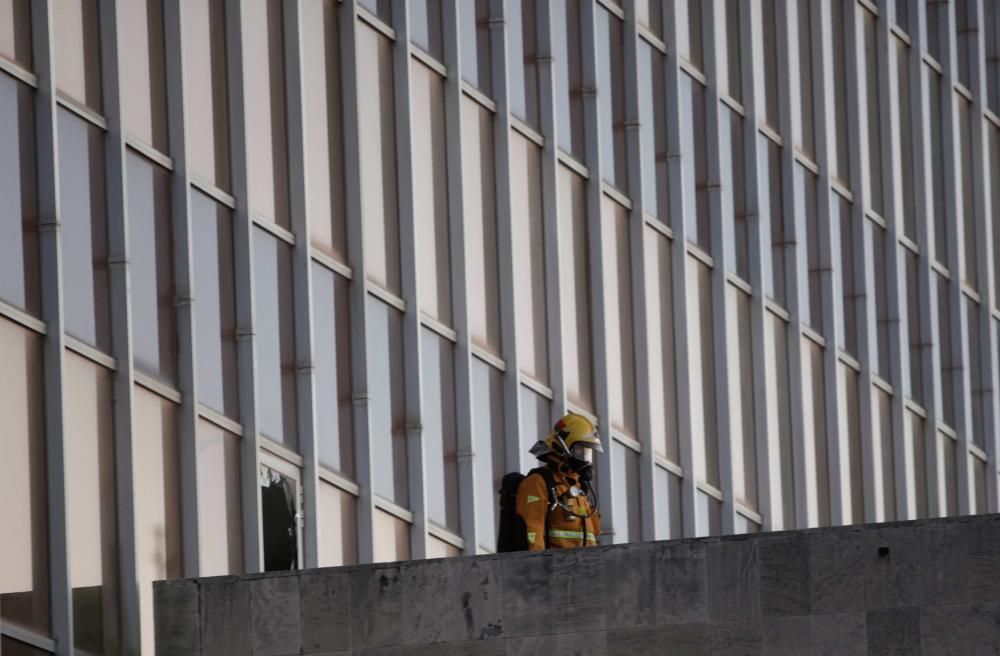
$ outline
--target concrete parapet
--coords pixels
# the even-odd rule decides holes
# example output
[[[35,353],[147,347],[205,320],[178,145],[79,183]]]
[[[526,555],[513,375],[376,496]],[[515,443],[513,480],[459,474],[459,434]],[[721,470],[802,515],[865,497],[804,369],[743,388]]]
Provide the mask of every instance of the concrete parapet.
[[[162,656],[287,656],[301,654],[367,656],[566,656],[715,655],[1000,654],[1000,514],[959,518],[623,545],[532,554],[505,554],[155,583],[157,655]]]

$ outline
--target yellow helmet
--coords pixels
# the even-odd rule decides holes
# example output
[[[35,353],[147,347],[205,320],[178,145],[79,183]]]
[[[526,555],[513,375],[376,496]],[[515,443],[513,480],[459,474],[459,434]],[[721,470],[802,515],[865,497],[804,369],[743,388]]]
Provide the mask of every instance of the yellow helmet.
[[[596,428],[590,420],[579,414],[569,413],[556,422],[551,433],[546,439],[538,441],[531,450],[532,454],[541,459],[550,454],[563,457],[573,457],[579,460],[591,462],[593,451],[603,452],[603,448]]]

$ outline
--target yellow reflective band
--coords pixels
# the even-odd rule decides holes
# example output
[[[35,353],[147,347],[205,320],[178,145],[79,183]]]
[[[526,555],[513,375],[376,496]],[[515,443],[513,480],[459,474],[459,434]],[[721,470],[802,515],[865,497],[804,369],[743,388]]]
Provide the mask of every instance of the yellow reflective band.
[[[528,532],[527,534],[527,538],[530,544],[534,544],[535,542],[536,537],[536,533],[534,532]]]
[[[531,495],[527,495],[527,503],[531,503],[540,501],[540,498],[536,496]]]
[[[581,531],[574,531],[553,529],[549,529],[546,534],[548,537],[555,538],[560,538],[580,540],[584,538],[584,533]],[[586,541],[597,541],[594,533],[586,532]]]

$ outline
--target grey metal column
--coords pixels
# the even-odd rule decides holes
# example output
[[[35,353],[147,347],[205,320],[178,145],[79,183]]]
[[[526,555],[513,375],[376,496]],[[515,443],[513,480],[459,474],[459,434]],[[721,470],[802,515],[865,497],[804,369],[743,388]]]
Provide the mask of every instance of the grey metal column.
[[[567,405],[564,360],[568,355],[564,352],[561,275],[562,241],[559,228],[558,151],[558,120],[555,107],[555,84],[556,68],[554,63],[553,40],[554,30],[565,29],[552,23],[552,13],[550,2],[540,2],[534,4],[537,36],[537,55],[540,129],[544,140],[541,157],[541,174],[544,261],[549,378],[547,382],[553,393],[553,401],[550,405],[550,423],[553,424],[567,412]]]
[[[605,270],[604,243],[602,231],[603,178],[601,165],[599,93],[611,93],[611,88],[602,90],[597,88],[596,33],[596,5],[588,1],[581,8],[582,44],[593,44],[589,51],[585,48],[582,64],[585,149],[585,157],[589,175],[586,188],[587,242],[592,277],[590,288],[591,311],[593,334],[593,373],[596,415],[603,424],[602,429],[609,438],[612,433],[608,376],[610,361],[607,336],[607,308],[605,286],[608,282]],[[610,438],[609,446],[599,463],[600,473],[598,480],[599,495],[606,500],[612,499],[616,490],[622,486],[615,483],[614,448]],[[602,518],[602,537],[610,536],[614,539],[615,523],[628,518],[618,518],[606,512]]]
[[[187,124],[184,62],[183,3],[179,0],[167,0],[164,4],[164,19],[169,147],[173,165],[171,180],[171,220],[174,245],[174,278],[178,357],[178,385],[181,395],[178,424],[181,483],[180,487],[183,566],[184,577],[197,577],[201,573],[199,524],[197,434],[198,419],[196,362],[193,251],[190,203],[190,176],[187,159]]]
[[[656,180],[645,180],[643,176],[640,113],[639,77],[638,73],[639,41],[635,0],[625,0],[624,40],[626,151],[628,177],[628,191],[632,204],[629,216],[630,264],[632,305],[634,317],[633,330],[637,424],[639,442],[643,446],[640,455],[639,485],[641,504],[641,538],[648,541],[656,539],[656,505],[667,504],[668,500],[658,498],[655,491],[655,459],[652,432],[652,413],[650,391],[650,368],[648,322],[649,312],[646,279],[645,219],[644,188],[647,184],[655,186]]]
[[[813,3],[812,29],[819,42],[820,57],[814,56],[812,70],[816,135],[816,159],[820,170],[817,200],[820,254],[822,272],[822,329],[827,342],[823,355],[824,408],[829,478],[830,522],[833,526],[850,523],[851,496],[849,450],[841,420],[841,409],[846,407],[846,400],[839,384],[838,369],[839,365],[838,348],[843,341],[842,328],[844,312],[841,279],[837,274],[840,266],[840,232],[834,224],[834,205],[840,202],[831,187],[836,156],[835,110],[832,106],[834,95],[834,78],[831,10],[843,11],[839,3]]]
[[[315,368],[312,319],[311,245],[308,209],[309,172],[307,165],[307,136],[305,132],[305,73],[303,65],[301,0],[284,0],[283,5],[285,80],[287,118],[289,197],[292,230],[294,234],[293,265],[297,431],[299,450],[303,458],[304,526],[303,532],[304,566],[311,569],[319,566],[320,535],[319,454],[315,407]]]
[[[687,197],[687,184],[684,178],[683,157],[694,157],[694,153],[682,152],[680,93],[681,78],[684,74],[676,47],[678,35],[686,26],[678,25],[678,11],[676,2],[664,7],[666,41],[674,46],[667,57],[666,74],[666,97],[675,103],[672,111],[667,111],[668,170],[669,180],[669,208],[674,236],[672,244],[671,259],[676,363],[679,452],[684,475],[682,481],[682,517],[684,537],[694,537],[697,533],[697,522],[695,450],[692,435],[692,392],[688,383],[690,379],[689,325],[686,319],[690,300],[688,291],[687,252],[688,237],[685,216],[685,209],[693,210],[693,198]]]
[[[64,327],[59,183],[55,56],[56,38],[53,20],[53,0],[38,0],[31,3],[33,62],[39,84],[34,97],[35,125],[41,305],[41,318],[47,324],[42,353],[43,376],[44,440],[45,445],[49,582],[52,633],[58,656],[72,656],[74,633],[72,606],[72,582],[69,561],[69,542],[67,516],[67,443],[64,397]]]
[[[911,81],[909,101],[913,119],[914,187],[918,195],[914,202],[918,221],[920,254],[919,261],[920,331],[923,341],[921,351],[923,378],[923,397],[926,414],[924,434],[928,499],[928,514],[932,517],[943,516],[947,512],[944,489],[945,480],[942,475],[943,457],[937,427],[942,411],[942,388],[940,362],[940,334],[938,320],[938,302],[933,264],[935,244],[931,135],[931,119],[929,85],[922,56],[927,44],[926,3],[915,3],[915,28],[911,36],[912,43],[909,66]]]
[[[795,148],[802,131],[800,100],[801,93],[799,71],[797,1],[786,0],[778,3],[776,8],[778,61],[780,130],[783,143],[781,150],[782,203],[784,243],[782,253],[786,286],[786,302],[790,317],[787,328],[789,406],[791,413],[795,521],[798,528],[814,527],[818,522],[815,477],[815,459],[814,446],[806,437],[804,408],[802,327],[809,317],[807,244],[804,192],[795,183],[796,166]]]
[[[103,103],[108,128],[105,144],[105,170],[108,229],[108,250],[112,351],[117,364],[113,386],[113,412],[117,533],[120,618],[120,650],[126,653],[139,653],[140,640],[135,503],[135,464],[133,423],[134,393],[134,371],[130,301],[129,247],[126,187],[125,132],[122,99],[121,59],[124,54],[119,51],[118,0],[101,0],[100,8]]]
[[[957,435],[956,478],[959,514],[968,514],[972,508],[971,472],[969,462],[969,447],[972,427],[969,365],[968,322],[963,306],[962,280],[965,269],[965,244],[964,213],[973,209],[964,207],[960,183],[962,162],[960,141],[962,137],[960,129],[954,87],[957,77],[957,58],[955,4],[948,2],[946,27],[947,39],[942,52],[943,83],[941,87],[946,99],[942,104],[943,163],[949,279],[949,306],[947,310],[949,315],[953,377],[953,388],[942,392],[952,394],[955,411],[955,423],[953,427]]]
[[[894,17],[895,5],[883,6],[877,25],[877,59],[879,86],[878,100],[880,121],[882,128],[880,145],[882,152],[880,175],[888,192],[883,194],[884,214],[887,223],[886,236],[887,253],[875,255],[884,257],[889,318],[889,361],[887,370],[881,362],[893,388],[891,404],[892,452],[881,452],[882,463],[887,458],[892,458],[894,479],[895,519],[916,519],[916,501],[912,441],[906,416],[905,397],[910,379],[909,346],[905,323],[907,319],[906,258],[900,254],[900,239],[904,234],[905,218],[903,214],[905,204],[902,199],[901,140],[899,120],[898,73],[893,51],[895,46],[891,27]]]
[[[487,430],[473,421],[471,340],[468,301],[468,249],[466,240],[464,190],[465,183],[462,141],[464,134],[464,123],[462,107],[462,72],[459,11],[475,11],[474,3],[461,3],[457,2],[442,2],[442,18],[444,37],[444,62],[449,74],[445,81],[445,114],[447,155],[449,238],[452,272],[451,298],[457,342],[455,348],[455,400],[458,461],[460,520],[465,555],[476,555],[479,543],[476,517],[477,499],[480,487],[476,478],[475,457],[476,431]]]
[[[991,220],[997,208],[992,207],[990,190],[991,178],[988,134],[982,117],[987,104],[984,0],[975,0],[974,7],[976,18],[975,23],[978,27],[973,54],[970,58],[970,70],[974,102],[971,115],[973,173],[974,177],[974,211],[978,228],[977,249],[977,261],[980,296],[979,326],[981,371],[981,393],[985,395],[984,401],[983,441],[988,457],[986,483],[987,489],[986,512],[997,512],[1000,507],[1000,496],[997,473],[1000,444],[998,394],[1000,390],[1000,354],[990,309],[996,294],[994,274],[997,254],[993,248],[994,230],[999,229]],[[977,507],[977,513],[985,510]]]
[[[371,563],[374,559],[374,476],[371,450],[371,400],[368,383],[367,316],[367,303],[362,184],[360,176],[360,155],[357,40],[357,0],[344,0],[339,8],[340,66],[342,86],[343,134],[344,143],[345,177],[344,185],[348,248],[347,258],[352,272],[350,291],[350,314],[352,415],[356,478],[360,491],[357,502],[357,541],[359,563]]]
[[[769,218],[763,211],[768,205],[769,190],[759,171],[761,150],[758,125],[765,100],[758,91],[764,88],[763,71],[762,15],[759,2],[743,4],[747,16],[740,23],[741,39],[746,56],[741,57],[744,110],[744,162],[746,173],[749,280],[753,290],[751,298],[751,323],[753,370],[758,381],[765,375],[771,355],[767,344],[766,327],[767,318],[764,264],[771,258]],[[759,510],[764,522],[763,530],[780,530],[783,526],[780,454],[772,438],[778,432],[777,419],[772,411],[775,403],[775,391],[766,384],[754,385],[753,398],[757,450]]]
[[[237,327],[238,392],[240,420],[243,430],[241,445],[241,474],[244,568],[247,573],[262,571],[263,566],[263,550],[261,532],[261,509],[259,477],[258,426],[255,339],[253,263],[253,226],[248,203],[247,140],[244,47],[242,29],[242,0],[225,0],[226,32],[232,184],[236,207],[233,216],[236,323]],[[256,70],[249,74],[263,74]]]
[[[728,271],[736,269],[733,242],[727,238],[727,231],[734,231],[734,208],[728,197],[729,190],[723,188],[723,180],[721,144],[722,116],[721,98],[726,92],[719,90],[720,80],[726,69],[725,16],[725,0],[711,0],[702,4],[702,36],[705,72],[708,82],[705,92],[705,118],[708,173],[707,190],[711,228],[710,237],[714,266],[711,273],[715,380],[715,405],[720,484],[723,493],[721,530],[723,534],[734,534],[736,520],[732,426],[734,422],[732,407],[731,356],[740,357],[731,348],[728,332],[736,311],[727,302]]]
[[[411,75],[411,50],[409,24],[409,3],[405,0],[393,0],[392,14],[396,40],[393,47],[394,95],[398,201],[399,235],[402,282],[402,295],[407,307],[403,320],[404,366],[406,409],[406,435],[409,481],[409,509],[413,512],[414,521],[410,534],[412,559],[426,558],[428,538],[425,480],[426,473],[422,399],[422,364],[420,311],[413,181],[413,167],[421,164],[416,161],[412,148]]]
[[[490,35],[493,90],[497,109],[494,121],[494,133],[498,247],[501,312],[501,348],[506,367],[504,378],[504,403],[506,460],[507,470],[526,470],[534,466],[521,428],[520,375],[520,357],[518,351],[516,301],[514,283],[513,223],[511,197],[510,131],[511,125],[507,65],[506,24],[506,2],[520,2],[520,0],[490,0]]]

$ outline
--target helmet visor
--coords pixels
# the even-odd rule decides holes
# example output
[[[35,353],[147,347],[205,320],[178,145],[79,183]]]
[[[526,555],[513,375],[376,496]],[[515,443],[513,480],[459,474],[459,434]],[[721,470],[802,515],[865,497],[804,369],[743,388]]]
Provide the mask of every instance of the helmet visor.
[[[584,461],[589,463],[593,463],[593,450],[592,445],[584,443],[577,442],[570,449],[572,457],[578,460]]]

